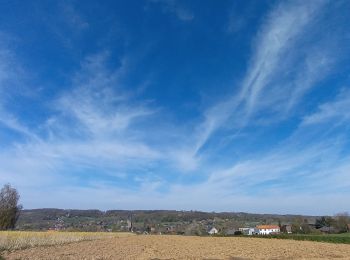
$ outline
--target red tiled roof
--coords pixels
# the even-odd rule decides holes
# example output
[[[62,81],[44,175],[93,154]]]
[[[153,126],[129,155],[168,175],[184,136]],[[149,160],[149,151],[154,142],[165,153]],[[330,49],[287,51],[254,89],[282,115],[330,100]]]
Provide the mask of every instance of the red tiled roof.
[[[257,228],[260,229],[279,229],[281,228],[277,225],[258,225]]]

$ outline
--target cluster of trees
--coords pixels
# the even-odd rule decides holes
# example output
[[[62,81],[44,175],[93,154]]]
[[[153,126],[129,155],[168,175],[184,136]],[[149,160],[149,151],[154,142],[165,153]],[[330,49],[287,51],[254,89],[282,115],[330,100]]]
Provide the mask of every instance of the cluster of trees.
[[[307,219],[300,217],[295,218],[291,225],[293,234],[294,233],[308,234],[313,233],[321,233],[320,229],[324,227],[326,227],[329,233],[344,233],[349,231],[348,224],[350,224],[350,218],[348,213],[344,212],[345,213],[339,213],[334,216],[335,217],[325,216],[321,217],[316,219],[316,220],[315,224],[310,224]]]
[[[310,227],[308,220],[301,217],[296,217],[298,218],[295,218],[291,225],[292,232],[295,233],[305,234],[312,233],[312,227]]]
[[[337,232],[342,233],[349,231],[348,229],[348,225],[350,222],[350,218],[348,213],[344,212],[345,213],[339,213],[337,214],[333,217],[322,217],[316,220],[316,222],[315,227],[318,229],[324,227],[333,227]]]
[[[20,211],[22,208],[22,206],[18,204],[20,196],[19,195],[16,189],[11,187],[8,183],[0,190],[0,230],[3,230],[14,229],[16,223],[18,219]]]

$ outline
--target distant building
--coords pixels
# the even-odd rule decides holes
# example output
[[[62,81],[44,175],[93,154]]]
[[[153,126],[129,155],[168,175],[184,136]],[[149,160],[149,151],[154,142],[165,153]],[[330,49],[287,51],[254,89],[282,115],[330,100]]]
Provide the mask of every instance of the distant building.
[[[336,233],[338,230],[333,227],[329,227],[325,226],[321,227],[320,229],[317,229],[323,233],[327,234],[332,233]]]
[[[310,218],[307,222],[309,227],[313,229],[316,229],[316,219],[311,219],[310,221]]]
[[[234,229],[228,229],[225,233],[225,234],[230,236],[231,235],[235,235],[235,233],[237,230],[233,228]]]
[[[257,228],[258,232],[259,235],[263,235],[276,234],[280,233],[280,227],[276,225],[259,225],[255,228]]]
[[[208,232],[209,235],[213,235],[218,233],[218,230],[214,227],[212,227]]]
[[[165,229],[166,232],[168,233],[172,233],[176,231],[176,230],[175,226],[167,226]]]
[[[280,232],[281,230],[281,232],[291,234],[292,232],[292,226],[290,225],[283,225],[281,228]]]
[[[54,226],[54,230],[58,231],[65,230],[65,224],[63,219],[59,218],[58,217]]]
[[[239,228],[239,231],[241,231],[243,235],[253,235],[258,234],[258,230],[255,228],[245,227],[247,228]]]

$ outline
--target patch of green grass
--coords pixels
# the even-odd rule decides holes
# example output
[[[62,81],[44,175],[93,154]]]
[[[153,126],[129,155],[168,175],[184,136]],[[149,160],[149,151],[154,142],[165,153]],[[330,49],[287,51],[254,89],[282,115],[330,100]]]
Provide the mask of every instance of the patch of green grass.
[[[267,238],[284,239],[288,239],[306,241],[324,242],[331,243],[335,243],[350,244],[350,233],[344,233],[342,234],[319,234],[321,235],[315,234],[282,234],[276,235],[258,236],[256,237]]]

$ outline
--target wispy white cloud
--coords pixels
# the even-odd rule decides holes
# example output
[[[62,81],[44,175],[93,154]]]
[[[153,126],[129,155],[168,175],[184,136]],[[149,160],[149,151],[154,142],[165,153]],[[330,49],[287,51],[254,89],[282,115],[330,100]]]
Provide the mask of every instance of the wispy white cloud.
[[[18,119],[12,115],[7,111],[2,108],[0,103],[0,124],[1,124],[6,127],[19,133],[23,134],[27,137],[34,139],[38,139],[38,137],[27,127],[21,123],[20,123]]]
[[[20,65],[17,61],[13,54],[8,47],[9,43],[8,36],[0,31],[0,123],[7,128],[17,132],[23,134],[27,137],[35,139],[37,138],[35,134],[30,131],[27,126],[20,122],[16,116],[6,109],[7,99],[17,86],[21,80],[22,75],[23,76],[22,69]]]
[[[325,73],[329,67],[329,58],[324,51],[323,56],[316,50],[309,53],[303,58],[305,62],[301,64],[297,60],[301,57],[296,47],[297,43],[304,37],[307,32],[308,25],[313,21],[327,1],[304,2],[298,1],[282,3],[275,8],[269,15],[259,31],[254,44],[254,49],[251,61],[246,74],[243,80],[239,91],[225,100],[216,104],[204,112],[204,119],[198,126],[195,132],[194,145],[193,143],[186,153],[193,157],[192,161],[195,161],[199,151],[203,147],[214,132],[223,127],[227,127],[235,129],[240,129],[246,125],[254,113],[271,110],[282,114],[298,103],[303,94],[309,89],[313,87],[315,82],[320,79],[318,73],[321,69]],[[299,67],[293,79],[289,77],[284,77],[281,68],[288,70],[295,65]]]
[[[130,158],[135,158],[154,159],[159,157],[159,153],[151,148],[141,140],[132,128],[132,124],[139,119],[151,116],[155,111],[145,105],[131,101],[131,97],[125,94],[122,86],[118,86],[118,82],[119,76],[125,68],[121,67],[116,71],[109,72],[103,64],[106,62],[106,55],[98,55],[93,58],[89,57],[82,66],[82,71],[75,76],[73,89],[63,94],[55,104],[56,109],[62,112],[52,121],[56,122],[56,126],[50,125],[52,131],[60,132],[62,123],[71,121],[73,124],[67,126],[76,128],[79,133],[81,138],[75,136],[72,145],[65,143],[54,147],[60,147],[62,153],[66,151],[74,157],[85,157],[89,159],[98,158],[102,159],[117,160],[121,157]],[[64,137],[69,140],[70,136]]]
[[[317,46],[308,51],[306,56],[297,73],[293,81],[292,80],[290,95],[286,108],[285,108],[287,112],[298,104],[305,94],[317,85],[321,81],[329,75],[334,67],[335,67],[336,61],[339,56],[333,52],[338,47],[334,46],[328,46],[321,43],[321,46]]]
[[[145,143],[139,131],[134,131],[133,125],[137,120],[150,117],[154,112],[151,108],[139,102],[131,101],[132,97],[124,91],[122,86],[118,86],[119,82],[119,76],[125,68],[109,71],[105,65],[107,57],[105,54],[89,57],[83,62],[81,71],[76,74],[72,80],[73,85],[69,90],[62,92],[58,99],[52,101],[47,107],[50,111],[50,118],[39,127],[45,134],[40,138],[32,138],[22,143],[19,143],[0,153],[0,161],[3,161],[1,172],[1,181],[10,181],[23,187],[30,185],[34,187],[41,185],[43,181],[23,183],[21,179],[29,177],[34,180],[42,176],[48,186],[55,181],[61,182],[60,172],[66,172],[67,166],[72,172],[84,169],[98,169],[95,175],[108,175],[111,171],[116,173],[132,169],[140,169],[162,157],[161,153]],[[6,126],[25,135],[37,137],[31,130],[22,125],[18,119],[10,117],[8,111],[4,110],[0,115],[0,122],[6,123]]]
[[[226,189],[220,189],[227,191],[229,187],[236,187],[234,192],[242,193],[246,189],[250,194],[252,189],[257,189],[260,185],[266,185],[266,182],[272,181],[276,181],[277,185],[280,185],[288,190],[288,186],[292,186],[307,187],[316,180],[322,176],[321,170],[326,172],[330,169],[333,169],[341,157],[339,145],[330,145],[332,142],[329,139],[322,144],[310,144],[310,146],[305,148],[296,147],[292,144],[285,144],[280,148],[258,157],[253,157],[248,160],[238,162],[231,167],[222,171],[213,172],[207,183],[213,185],[226,186]],[[305,181],[307,179],[311,182],[299,183],[297,182],[302,179]],[[265,192],[270,189],[265,186]],[[244,187],[242,191],[239,187]]]
[[[298,39],[302,37],[306,27],[315,17],[320,9],[325,3],[325,1],[301,2],[296,1],[279,5],[270,15],[259,33],[255,44],[256,50],[252,60],[252,64],[244,81],[241,93],[240,94],[241,98],[247,102],[247,110],[249,112],[255,109],[256,103],[264,89],[270,85],[272,80],[276,78],[276,73],[280,72],[279,67],[285,62],[285,58],[295,45]]]
[[[95,137],[109,135],[109,136],[116,135],[125,130],[129,127],[131,123],[139,118],[148,116],[153,114],[154,111],[144,106],[129,106],[122,95],[118,101],[118,95],[110,88],[102,88],[102,89],[95,85],[92,89],[88,86],[82,86],[78,87],[73,91],[62,96],[55,105],[57,106],[58,110],[68,117],[72,117],[78,120],[80,126],[86,129]]]
[[[297,145],[295,140],[290,140],[282,144],[277,148],[264,154],[252,156],[248,159],[238,161],[228,168],[213,170],[209,175],[208,179],[200,183],[188,185],[175,184],[171,186],[170,191],[166,197],[167,202],[172,201],[177,205],[175,201],[181,201],[182,206],[186,208],[186,201],[190,196],[191,202],[187,205],[189,210],[194,200],[198,209],[211,210],[220,210],[235,209],[258,212],[277,212],[286,213],[309,212],[313,214],[317,212],[326,212],[331,214],[340,210],[347,210],[346,202],[343,198],[343,191],[350,187],[350,177],[346,174],[350,166],[349,162],[350,154],[345,155],[343,150],[346,145],[346,140],[336,140],[329,138],[320,143],[316,141],[306,146]],[[311,206],[316,201],[330,200],[336,198],[331,207],[323,205],[317,210]],[[278,207],[271,206],[277,197],[281,197],[281,193],[286,203],[279,204]],[[302,131],[309,131],[307,128]]]
[[[338,95],[335,100],[320,105],[318,109],[315,113],[305,116],[302,122],[302,125],[308,125],[326,123],[332,120],[337,120],[336,124],[343,123],[350,119],[350,92],[348,89],[344,89]]]

